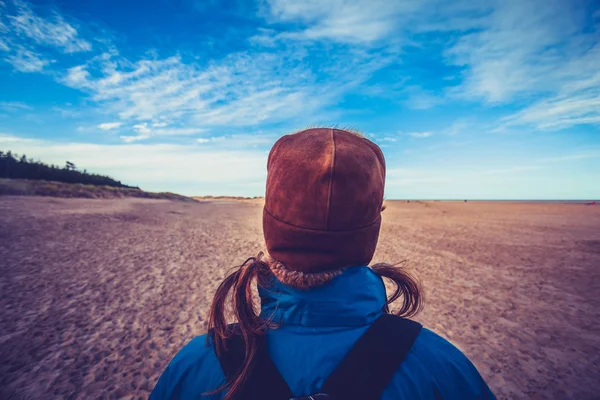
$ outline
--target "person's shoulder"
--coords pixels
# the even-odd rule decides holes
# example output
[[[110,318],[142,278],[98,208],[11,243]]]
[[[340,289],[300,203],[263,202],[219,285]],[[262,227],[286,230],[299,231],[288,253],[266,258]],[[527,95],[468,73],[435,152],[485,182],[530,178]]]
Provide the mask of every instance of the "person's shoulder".
[[[470,370],[471,362],[462,351],[453,344],[443,337],[428,329],[423,327],[419,335],[415,341],[411,351],[417,355],[421,361],[432,367],[439,367],[444,368],[449,367],[458,368],[463,367]]]
[[[193,397],[198,393],[204,393],[212,391],[220,387],[226,381],[210,338],[207,341],[207,335],[201,335],[193,339],[176,354],[163,373],[156,385],[150,397],[151,400],[187,398]],[[220,399],[219,395],[204,397],[208,399]]]
[[[463,352],[446,339],[427,328],[423,328],[414,343],[409,353],[431,376],[432,381],[435,385],[435,389],[442,398],[485,399],[491,399],[495,398],[475,366]]]
[[[171,363],[173,365],[182,369],[186,369],[193,365],[214,355],[216,359],[216,354],[214,354],[214,350],[212,342],[205,334],[194,338],[189,342],[176,354]]]

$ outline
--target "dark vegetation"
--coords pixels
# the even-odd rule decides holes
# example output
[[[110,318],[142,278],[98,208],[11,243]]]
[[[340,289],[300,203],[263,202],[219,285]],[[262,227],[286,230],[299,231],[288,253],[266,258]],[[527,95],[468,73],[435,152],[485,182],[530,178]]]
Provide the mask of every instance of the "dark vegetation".
[[[167,192],[159,193],[146,192],[136,187],[126,185],[107,176],[89,173],[85,170],[81,171],[71,162],[67,161],[64,167],[46,164],[42,162],[29,159],[24,155],[18,157],[9,151],[5,153],[0,150],[0,195],[22,195],[87,198],[122,198],[127,197],[163,199],[186,201],[197,201],[191,198]]]
[[[77,183],[91,185],[99,185],[123,188],[133,188],[135,187],[125,185],[107,176],[97,174],[89,173],[85,170],[81,171],[71,162],[68,160],[63,168],[53,165],[48,165],[40,161],[29,159],[24,154],[20,157],[14,155],[9,151],[5,153],[0,150],[0,178],[17,179],[42,180],[69,183]]]

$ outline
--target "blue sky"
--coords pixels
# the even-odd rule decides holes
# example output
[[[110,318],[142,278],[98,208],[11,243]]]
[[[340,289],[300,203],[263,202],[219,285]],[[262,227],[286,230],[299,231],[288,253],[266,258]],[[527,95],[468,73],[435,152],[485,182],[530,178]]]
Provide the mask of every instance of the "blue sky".
[[[496,1],[382,0],[189,0],[132,2],[107,0],[69,1],[64,0],[42,1],[0,0],[0,148],[62,165],[67,159],[91,171],[104,173],[147,190],[176,192],[191,195],[263,195],[268,150],[279,136],[310,126],[334,125],[359,129],[383,148],[388,165],[387,198],[600,199],[600,4],[593,0]]]

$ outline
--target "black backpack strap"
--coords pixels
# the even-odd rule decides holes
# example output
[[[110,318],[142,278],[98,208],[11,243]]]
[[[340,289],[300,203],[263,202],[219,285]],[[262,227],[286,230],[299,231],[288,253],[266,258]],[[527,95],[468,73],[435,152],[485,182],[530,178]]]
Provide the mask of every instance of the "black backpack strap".
[[[405,358],[422,328],[421,324],[407,319],[388,314],[383,314],[372,325],[357,341],[341,363],[327,379],[322,388],[321,392],[326,393],[334,400],[358,399],[365,400],[378,400]]]
[[[257,354],[251,371],[244,385],[242,391],[234,398],[237,400],[287,400],[293,398],[293,394],[268,354],[266,338],[263,334],[258,339],[258,343]],[[242,367],[245,355],[245,344],[241,335],[236,334],[227,340],[227,350],[223,352],[219,358],[219,362],[229,384]]]

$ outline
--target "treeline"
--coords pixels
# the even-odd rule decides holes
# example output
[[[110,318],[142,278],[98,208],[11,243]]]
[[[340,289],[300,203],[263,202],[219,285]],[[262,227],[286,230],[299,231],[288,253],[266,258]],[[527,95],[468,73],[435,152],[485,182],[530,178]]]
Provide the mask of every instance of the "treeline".
[[[65,166],[61,167],[53,165],[48,165],[42,162],[27,158],[26,155],[19,156],[9,151],[6,152],[0,151],[0,178],[18,179],[41,180],[54,181],[68,183],[77,183],[93,185],[99,185],[123,188],[136,188],[134,187],[125,185],[107,176],[97,174],[89,173],[85,170],[81,171],[77,169],[76,165],[67,160]]]

